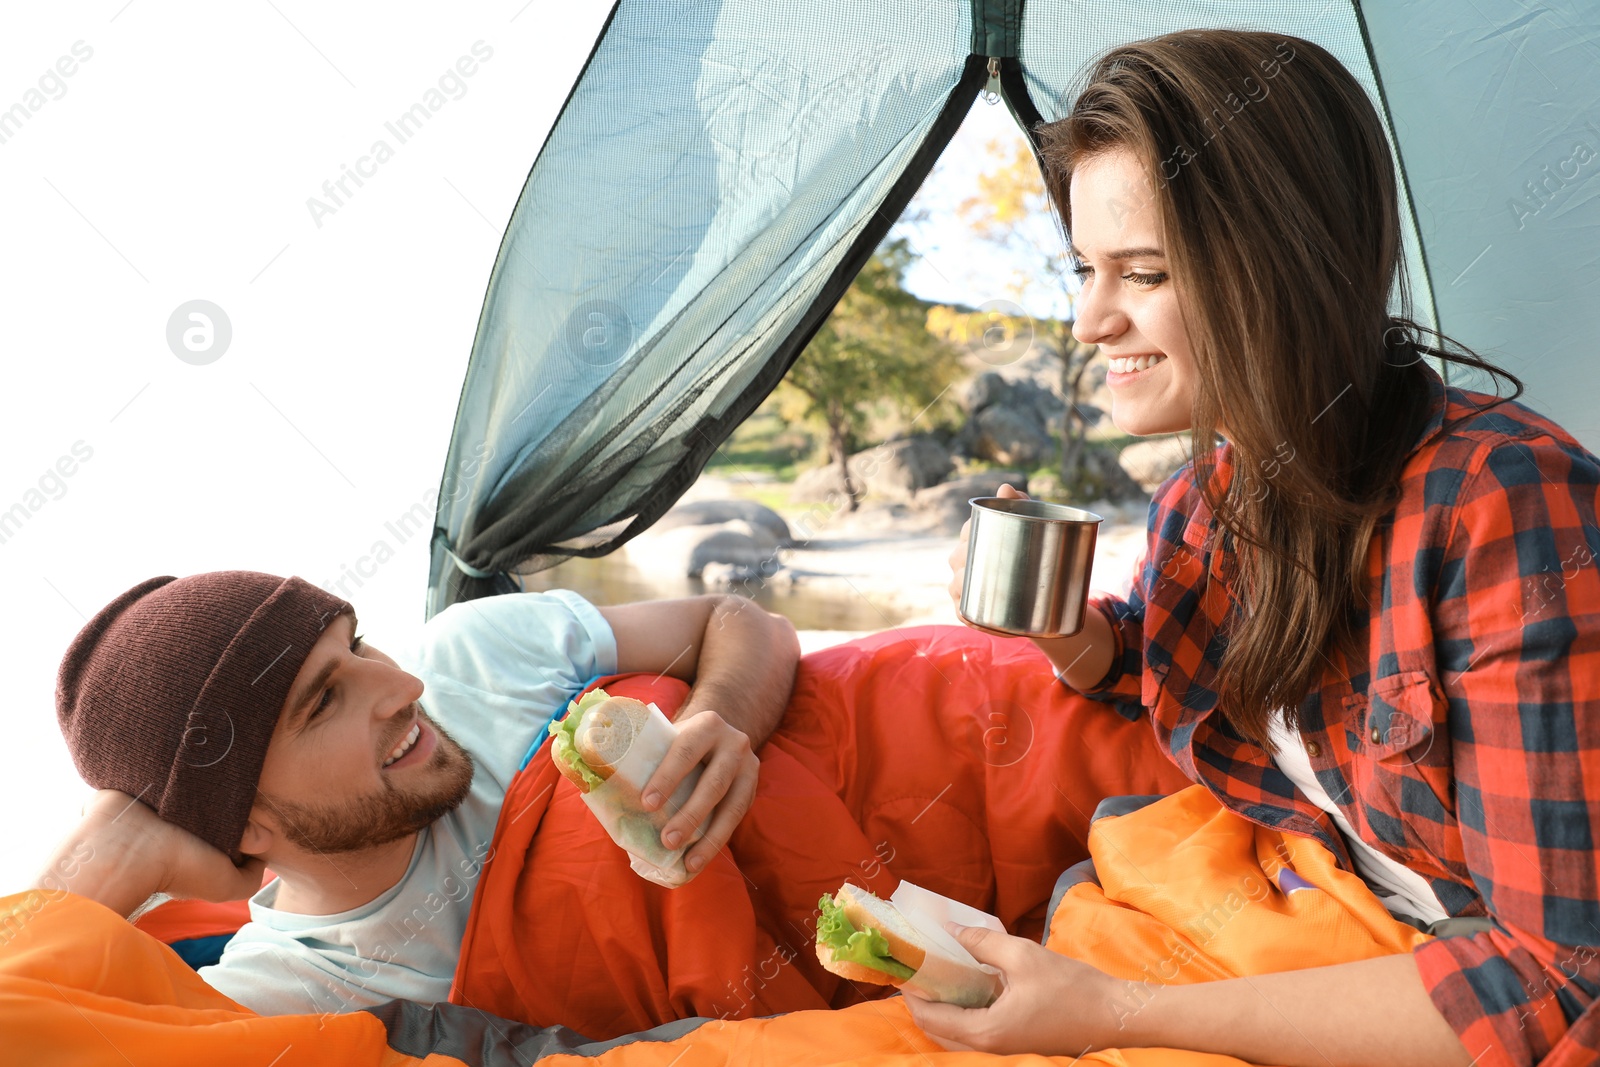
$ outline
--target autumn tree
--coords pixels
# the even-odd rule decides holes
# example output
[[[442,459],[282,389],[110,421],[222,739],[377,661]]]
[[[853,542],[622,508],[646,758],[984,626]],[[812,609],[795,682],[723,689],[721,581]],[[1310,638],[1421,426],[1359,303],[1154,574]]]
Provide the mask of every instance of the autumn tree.
[[[914,258],[907,240],[893,237],[879,246],[784,379],[779,395],[784,412],[814,421],[825,431],[830,462],[837,462],[852,511],[863,493],[849,470],[848,457],[857,447],[871,411],[887,400],[910,419],[933,403],[953,384],[961,369],[956,351],[926,329],[927,306],[904,289],[903,279]]]
[[[1038,304],[1071,305],[1071,265],[1054,224],[1039,165],[1028,143],[1019,137],[1014,143],[991,141],[986,148],[992,158],[1002,159],[1002,164],[978,176],[978,192],[961,203],[957,210],[979,238],[999,248],[1022,265],[1008,286],[1015,297]],[[1086,372],[1096,352],[1095,346],[1080,345],[1073,336],[1070,313],[1035,322],[1035,338],[1044,340],[1060,360],[1059,390],[1066,404],[1060,466],[1061,483],[1066,489],[1078,485],[1083,474],[1084,443],[1088,424],[1081,407]]]

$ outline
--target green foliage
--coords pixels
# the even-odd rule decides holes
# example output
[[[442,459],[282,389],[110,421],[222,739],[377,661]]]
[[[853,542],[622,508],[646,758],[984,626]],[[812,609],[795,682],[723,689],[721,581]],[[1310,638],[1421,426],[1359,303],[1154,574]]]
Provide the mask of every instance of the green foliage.
[[[839,461],[839,450],[854,451],[875,407],[886,400],[908,422],[942,395],[962,372],[955,348],[927,331],[927,305],[903,289],[903,278],[914,257],[906,241],[892,238],[879,246],[786,377],[779,391],[780,410],[790,420],[806,419],[827,428],[831,457]]]
[[[788,424],[780,412],[775,398],[769,397],[716,451],[706,465],[707,470],[729,475],[749,471],[772,476],[784,482],[793,482],[798,468],[815,450],[817,438],[806,429]]]

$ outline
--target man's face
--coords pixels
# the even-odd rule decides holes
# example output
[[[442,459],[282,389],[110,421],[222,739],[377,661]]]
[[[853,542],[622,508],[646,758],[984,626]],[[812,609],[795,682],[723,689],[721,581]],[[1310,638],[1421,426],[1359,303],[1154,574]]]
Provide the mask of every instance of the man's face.
[[[311,853],[352,852],[393,842],[418,831],[458,806],[467,794],[474,771],[470,756],[424,713],[418,701],[424,690],[420,680],[399,668],[389,657],[358,639],[354,614],[343,614],[328,625],[297,674],[268,748],[252,818],[272,827],[289,843]]]

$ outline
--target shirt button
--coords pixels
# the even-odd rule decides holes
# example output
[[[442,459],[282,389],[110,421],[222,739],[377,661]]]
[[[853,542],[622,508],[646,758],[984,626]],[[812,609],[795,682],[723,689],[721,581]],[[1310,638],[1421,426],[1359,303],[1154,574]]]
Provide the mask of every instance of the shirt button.
[[[1377,745],[1381,744],[1382,740],[1382,735],[1380,730],[1376,727],[1374,727],[1371,732],[1370,738],[1372,744]]]
[[[1308,741],[1304,744],[1307,755],[1314,758],[1319,756],[1321,751],[1320,746],[1317,741]]]

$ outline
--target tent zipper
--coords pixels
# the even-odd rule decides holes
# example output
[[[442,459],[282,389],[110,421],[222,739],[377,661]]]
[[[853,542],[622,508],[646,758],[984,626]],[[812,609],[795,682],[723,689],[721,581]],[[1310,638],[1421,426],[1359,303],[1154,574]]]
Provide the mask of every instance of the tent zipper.
[[[999,103],[1002,98],[1000,82],[1000,58],[990,56],[987,62],[987,69],[989,80],[982,93],[982,97],[987,104],[992,105]]]

